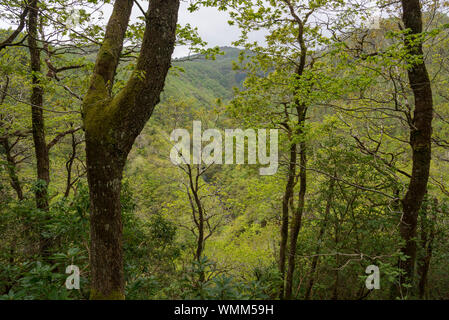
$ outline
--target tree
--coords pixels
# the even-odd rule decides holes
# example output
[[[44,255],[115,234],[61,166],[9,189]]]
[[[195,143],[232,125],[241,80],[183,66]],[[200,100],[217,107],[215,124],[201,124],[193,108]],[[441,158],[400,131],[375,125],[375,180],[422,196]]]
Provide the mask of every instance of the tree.
[[[124,299],[124,282],[122,252],[122,229],[120,195],[122,174],[126,159],[135,139],[140,133],[159,101],[167,73],[171,63],[171,56],[174,49],[179,0],[151,1],[145,17],[146,23],[140,53],[135,70],[126,84],[114,97],[111,93],[134,0],[117,0],[107,26],[103,42],[98,53],[90,85],[83,102],[83,120],[86,137],[87,172],[91,199],[91,299]]]
[[[405,273],[400,280],[400,286],[412,283],[414,274],[416,257],[416,233],[418,217],[427,189],[430,169],[431,157],[433,106],[433,97],[430,79],[424,59],[422,34],[423,30],[423,22],[420,0],[402,0],[403,15],[402,19],[406,29],[405,46],[413,60],[408,69],[409,84],[413,92],[414,100],[414,114],[410,134],[410,144],[412,151],[412,158],[413,166],[407,192],[402,200],[403,214],[400,226],[400,233],[406,245],[401,250],[407,257],[405,261],[400,261],[399,266]]]
[[[41,82],[40,74],[41,72],[41,58],[40,49],[38,46],[38,17],[39,10],[38,6],[39,0],[32,0],[29,6],[28,25],[28,43],[30,55],[30,63],[32,79],[32,93],[30,99],[32,119],[32,132],[35,150],[35,155],[37,163],[37,174],[38,184],[36,187],[36,202],[37,208],[47,211],[49,206],[48,201],[48,185],[50,181],[50,165],[48,148],[45,137],[45,128],[43,112],[43,99],[44,91]],[[42,250],[46,250],[47,245],[43,242]]]
[[[339,29],[345,27],[345,22],[338,23],[338,17],[333,17],[324,23],[318,18],[320,14],[325,15],[337,8],[345,15],[350,15],[352,11],[346,8],[341,1],[301,1],[279,0],[264,4],[260,2],[242,1],[231,2],[233,23],[237,23],[242,32],[241,39],[234,44],[243,45],[249,51],[249,62],[243,67],[250,73],[244,84],[244,88],[233,102],[236,109],[256,113],[263,124],[268,120],[285,133],[286,158],[285,163],[285,187],[282,199],[279,259],[279,270],[284,282],[280,289],[280,298],[292,299],[292,296],[298,239],[306,206],[308,159],[307,141],[309,112],[313,105],[326,100],[335,86],[330,84],[335,81],[322,68],[333,45],[332,38],[326,36],[324,30],[332,28]],[[261,29],[267,30],[266,44],[254,43],[247,38],[250,33]]]
[[[50,160],[49,151],[61,138],[68,134],[78,131],[81,128],[72,128],[66,132],[60,133],[51,141],[47,144],[46,137],[46,129],[44,115],[44,96],[46,90],[44,78],[42,74],[43,68],[41,54],[43,50],[46,53],[45,64],[48,69],[47,78],[49,79],[53,78],[57,79],[60,72],[78,68],[81,66],[65,66],[60,68],[56,68],[52,65],[51,58],[55,54],[50,52],[51,39],[46,39],[44,28],[47,19],[51,20],[52,15],[58,15],[62,10],[49,7],[45,1],[33,0],[28,4],[26,3],[20,4],[24,6],[23,12],[28,12],[28,18],[26,22],[27,28],[27,33],[26,37],[28,44],[30,64],[30,73],[32,80],[30,101],[32,125],[32,132],[36,162],[37,182],[35,186],[35,191],[36,207],[48,213],[49,209],[49,200],[48,189],[50,181]],[[41,252],[48,256],[49,239],[42,237],[41,242]],[[59,44],[58,39],[55,45],[60,45],[60,49],[65,49],[67,46]],[[58,29],[57,35],[63,33],[65,29]],[[73,94],[73,92],[65,85],[64,88]],[[17,30],[20,30],[21,23]]]
[[[0,114],[0,127],[2,130],[2,134],[0,137],[0,145],[2,146],[3,150],[2,150],[5,155],[7,166],[7,170],[10,180],[10,184],[16,193],[18,200],[20,201],[24,199],[23,188],[18,176],[18,172],[17,165],[19,164],[20,160],[17,159],[18,154],[13,152],[14,147],[18,144],[19,140],[27,135],[27,132],[16,131],[10,134],[8,126],[12,124],[7,122],[8,118],[6,115]],[[8,74],[4,83],[1,88],[2,92],[0,98],[0,106],[2,106],[5,101],[8,94],[9,87],[11,80]],[[10,142],[12,138],[15,138],[14,141]],[[9,122],[13,122],[11,119]]]
[[[446,146],[438,141],[442,141],[439,135],[432,134],[432,127],[434,103],[431,81],[426,63],[439,61],[430,54],[434,49],[430,49],[424,54],[424,44],[443,40],[442,31],[446,28],[438,11],[445,6],[439,2],[415,1],[403,1],[396,3],[389,1],[378,1],[384,7],[390,7],[392,16],[382,22],[382,29],[355,33],[356,40],[346,43],[356,60],[360,62],[361,70],[368,64],[366,70],[376,70],[371,76],[374,89],[383,91],[392,98],[378,99],[379,91],[364,90],[358,99],[368,107],[361,111],[366,116],[373,116],[373,120],[368,120],[370,124],[366,126],[366,136],[362,138],[353,132],[354,124],[348,125],[351,129],[351,133],[362,153],[369,155],[381,162],[385,169],[394,175],[398,185],[391,191],[398,200],[394,207],[400,216],[399,233],[404,243],[401,251],[403,256],[397,264],[400,270],[399,283],[392,294],[405,297],[410,295],[413,282],[417,248],[416,241],[418,216],[425,195],[428,190],[432,153],[432,143],[440,148]],[[410,147],[412,158],[401,164],[400,155],[408,151]],[[429,17],[436,16],[427,20],[426,31],[424,27],[425,19],[423,12],[426,5]],[[376,130],[382,134],[374,140],[371,136]],[[392,17],[400,12],[403,16],[398,20]],[[432,183],[445,190],[439,183],[432,179]],[[404,197],[400,196],[402,185],[405,190]],[[400,126],[391,126],[390,122],[400,124]],[[386,81],[382,89],[379,83]],[[395,21],[399,26],[398,30]]]

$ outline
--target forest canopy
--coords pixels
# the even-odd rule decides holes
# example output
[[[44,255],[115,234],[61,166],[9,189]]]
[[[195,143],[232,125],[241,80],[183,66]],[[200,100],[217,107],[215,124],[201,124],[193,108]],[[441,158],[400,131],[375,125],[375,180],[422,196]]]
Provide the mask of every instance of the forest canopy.
[[[141,0],[0,0],[0,73],[0,300],[56,299],[199,299],[316,300],[449,299],[449,1],[439,0],[281,0],[259,1],[233,0]],[[210,46],[195,26],[195,18],[182,26],[179,15],[191,15],[206,8],[215,8],[239,33],[232,45]],[[200,148],[217,162],[195,161],[195,146],[184,161],[173,162],[175,129],[195,135],[195,123],[201,123]],[[262,156],[277,156],[277,171],[261,176]],[[224,136],[234,129],[236,146],[226,147]],[[175,58],[173,51],[182,45],[191,54]],[[74,269],[80,278],[74,282],[66,281]],[[238,163],[240,138],[243,162]],[[370,288],[372,270],[377,277]]]

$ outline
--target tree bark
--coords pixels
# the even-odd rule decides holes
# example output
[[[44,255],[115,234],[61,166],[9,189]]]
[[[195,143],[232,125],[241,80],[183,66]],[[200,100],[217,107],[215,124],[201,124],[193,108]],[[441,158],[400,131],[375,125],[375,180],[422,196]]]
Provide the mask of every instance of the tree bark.
[[[120,199],[122,172],[125,159],[118,157],[100,142],[96,142],[89,140],[86,147],[88,166],[88,179],[90,191],[91,210],[90,223],[91,245],[90,265],[91,269],[91,299],[124,299],[124,280],[123,267],[121,206]]]
[[[40,210],[48,211],[48,185],[50,181],[49,168],[49,157],[47,145],[45,139],[45,128],[43,112],[43,98],[44,92],[39,78],[41,71],[40,51],[38,44],[38,0],[32,0],[29,5],[28,28],[28,43],[30,55],[30,61],[32,76],[32,91],[30,100],[31,104],[32,120],[32,131],[35,153],[37,164],[37,177],[39,184],[35,191],[36,205]],[[44,248],[47,245],[43,244]]]
[[[125,86],[116,96],[112,97],[111,92],[133,4],[133,0],[115,0],[113,11],[108,23],[103,43],[98,54],[89,90],[83,100],[83,121],[86,134],[86,147],[87,173],[90,190],[91,212],[91,299],[124,299],[124,285],[122,243],[122,230],[120,196],[122,173],[127,156],[136,138],[150,117],[163,89],[167,73],[171,63],[171,57],[174,47],[179,0],[158,0],[150,1],[149,9],[146,15],[146,26],[141,49],[136,68]]]
[[[195,178],[194,182],[193,175],[193,171],[191,166],[187,164],[187,171],[189,179],[189,188],[187,191],[189,199],[190,204],[192,209],[192,214],[194,222],[197,227],[198,231],[197,242],[197,246],[194,257],[196,261],[200,261],[202,254],[204,250],[205,240],[205,219],[204,215],[205,215],[204,209],[198,192],[199,188],[198,183],[199,173]],[[196,217],[196,212],[198,212],[198,217]],[[190,191],[192,193],[193,197],[190,195]]]
[[[332,292],[332,300],[338,300],[339,296],[339,291],[340,275],[339,271],[340,263],[339,254],[337,253],[335,256],[335,262],[336,266],[334,272],[335,275],[335,279]],[[334,228],[335,236],[334,240],[335,246],[335,251],[337,252],[339,251],[338,246],[339,246],[340,236],[339,238],[340,232],[340,227],[339,229],[340,224],[338,216],[338,214],[336,211],[335,215]]]
[[[333,196],[333,192],[335,180],[331,178],[330,183],[329,194],[326,205],[324,219],[322,223],[318,237],[318,242],[312,262],[310,275],[310,279],[307,286],[304,300],[310,300],[311,294],[315,279],[315,273],[318,265],[319,257],[320,252],[323,239],[326,229],[332,203]]]
[[[5,151],[6,158],[7,162],[7,169],[10,180],[11,187],[15,190],[18,200],[20,201],[24,199],[22,188],[21,184],[17,175],[16,164],[16,163],[12,154],[11,153],[11,148],[8,139],[6,139],[1,141],[1,143]]]
[[[298,236],[302,223],[302,219],[305,203],[305,198],[307,186],[306,182],[307,178],[307,168],[306,143],[303,141],[299,143],[300,167],[299,177],[300,189],[298,195],[298,205],[293,213],[292,222],[290,233],[290,243],[288,261],[288,267],[286,279],[285,298],[290,300],[292,296],[293,279]],[[307,109],[303,104],[297,108],[299,126],[303,129],[305,120]],[[304,132],[301,128],[299,133]]]
[[[420,237],[421,247],[421,253],[420,258],[418,261],[418,267],[417,274],[419,275],[418,292],[420,299],[424,299],[426,295],[426,289],[427,285],[428,273],[430,268],[430,264],[433,252],[433,244],[435,236],[435,224],[434,217],[429,217],[428,210],[433,211],[437,209],[438,203],[437,199],[434,199],[433,207],[431,204],[422,209],[421,220],[421,233]]]
[[[38,45],[38,30],[39,0],[32,0],[29,5],[28,28],[28,44],[30,55],[30,62],[32,78],[32,91],[30,100],[32,119],[32,133],[36,160],[37,178],[37,184],[35,188],[35,198],[37,208],[45,212],[49,212],[48,190],[48,186],[50,182],[49,163],[49,154],[46,142],[43,109],[42,110],[44,91],[40,80],[41,68],[41,64],[40,49]],[[43,257],[49,257],[50,239],[46,238],[41,235],[40,237],[39,250]],[[42,224],[48,219],[45,215]]]
[[[292,209],[293,218],[290,235],[290,247],[288,261],[287,277],[285,287],[285,297],[291,300],[293,283],[293,277],[295,266],[296,248],[299,231],[301,227],[302,217],[305,204],[307,170],[306,143],[304,140],[299,143],[300,165],[299,179],[300,181],[300,188],[298,196],[298,206],[296,209]],[[298,31],[297,42],[300,48],[300,52],[299,63],[295,71],[295,75],[298,80],[302,77],[306,66],[307,50],[304,38],[304,22],[296,14],[290,2],[286,1],[290,9],[290,12],[298,27]],[[297,122],[298,128],[294,129],[295,138],[304,133],[303,129],[306,120],[307,106],[295,95],[303,89],[300,85],[295,84],[294,89],[295,98],[294,99],[294,103],[297,114]],[[297,144],[295,144],[295,159],[294,164],[296,167],[296,152]],[[292,174],[296,175],[295,170]],[[294,186],[293,184],[292,193]]]
[[[289,204],[293,196],[293,192],[295,185],[296,168],[297,160],[297,147],[296,143],[292,143],[290,147],[290,161],[288,169],[288,176],[283,198],[282,206],[281,229],[280,255],[279,258],[279,268],[282,280],[282,284],[280,290],[280,298],[284,300],[284,292],[285,280],[284,282],[285,272],[286,257],[288,236],[289,214]]]
[[[422,41],[416,41],[415,36],[419,38],[423,30],[422,15],[421,8],[419,0],[402,0],[403,18],[402,18],[405,28],[410,30],[405,40],[405,45],[411,55],[420,59],[419,62],[413,64],[408,70],[409,83],[413,92],[415,105],[413,121],[411,125],[410,142],[412,153],[412,159],[413,163],[412,174],[406,195],[402,200],[403,214],[400,225],[400,233],[405,243],[404,247],[401,250],[403,254],[407,256],[407,260],[399,262],[399,267],[403,270],[404,274],[400,278],[400,282],[401,292],[407,294],[408,290],[404,288],[404,284],[412,284],[414,275],[416,256],[416,233],[418,213],[421,207],[427,188],[431,158],[431,144],[433,109],[433,101],[431,84],[426,66],[424,60]]]
[[[12,148],[14,147],[14,143],[11,147],[8,135],[6,133],[5,137],[0,137],[0,143],[3,147],[5,153],[7,164],[7,168],[8,174],[10,178],[10,183],[12,187],[15,191],[17,195],[19,201],[23,200],[23,193],[21,184],[17,175],[16,168],[16,162],[12,153]],[[1,107],[6,98],[9,87],[10,80],[9,76],[6,76],[6,80],[5,84],[2,89],[2,93],[0,97],[0,105]],[[0,116],[0,127],[3,126],[3,120]]]
[[[66,179],[66,186],[64,194],[64,198],[68,198],[71,189],[73,185],[76,180],[72,182],[72,170],[73,164],[76,158],[78,141],[77,143],[75,133],[71,133],[71,137],[72,151],[70,157],[66,163],[67,176]]]

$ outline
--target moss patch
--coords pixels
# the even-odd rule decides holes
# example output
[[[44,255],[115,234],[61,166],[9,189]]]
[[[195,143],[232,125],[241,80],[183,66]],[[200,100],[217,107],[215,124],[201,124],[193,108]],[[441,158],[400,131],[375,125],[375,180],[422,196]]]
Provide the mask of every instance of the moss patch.
[[[115,290],[108,294],[103,294],[98,291],[94,289],[91,289],[90,296],[90,300],[125,300],[125,296],[124,294],[117,290]]]

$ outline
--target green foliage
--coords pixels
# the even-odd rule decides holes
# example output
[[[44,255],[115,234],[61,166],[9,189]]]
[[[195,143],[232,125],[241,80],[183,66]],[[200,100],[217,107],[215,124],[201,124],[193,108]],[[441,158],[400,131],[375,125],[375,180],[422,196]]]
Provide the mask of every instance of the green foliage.
[[[433,8],[434,2],[423,1],[427,31],[417,36],[410,36],[408,30],[400,30],[395,12],[381,22],[381,30],[368,30],[358,24],[371,18],[363,7],[338,0],[312,1],[290,1],[303,21],[304,49],[298,41],[300,29],[286,1],[190,1],[190,12],[209,5],[230,13],[230,23],[239,28],[242,35],[233,45],[240,47],[207,48],[193,24],[178,25],[177,44],[189,47],[194,55],[174,60],[159,104],[146,127],[136,140],[125,167],[121,198],[123,229],[124,268],[127,299],[277,299],[283,280],[278,267],[282,199],[286,183],[290,146],[307,144],[307,194],[296,250],[293,297],[305,299],[307,286],[313,282],[309,299],[411,299],[420,296],[416,291],[406,296],[394,295],[390,289],[398,283],[401,272],[397,262],[406,258],[400,251],[402,243],[398,227],[402,213],[401,202],[412,169],[409,142],[414,101],[407,84],[407,71],[424,58],[409,54],[404,45],[404,37],[411,43],[423,42],[434,91],[433,159],[427,197],[419,215],[417,232],[418,260],[414,287],[418,287],[422,274],[418,270],[430,259],[425,297],[431,299],[449,299],[448,146],[449,137],[448,47],[448,18],[443,8]],[[49,212],[36,209],[33,193],[46,187],[44,181],[35,179],[36,158],[34,154],[28,98],[32,89],[27,48],[19,45],[2,49],[0,56],[0,97],[7,90],[0,107],[0,293],[0,299],[88,299],[90,294],[89,235],[90,198],[86,173],[83,129],[62,137],[50,150]],[[67,9],[64,0],[41,1],[43,31],[50,37],[48,52],[42,47],[42,72],[34,74],[41,81],[44,91],[44,111],[47,144],[68,129],[81,126],[81,98],[86,92],[97,49],[106,28],[88,13],[111,1],[75,1],[82,9],[76,13]],[[191,203],[186,191],[189,181],[184,171],[170,162],[170,133],[177,128],[191,129],[193,120],[201,120],[204,128],[250,128],[279,129],[280,166],[276,175],[263,177],[258,175],[257,165],[212,166],[199,178],[200,196],[212,232],[205,242],[203,256],[198,260],[194,258],[198,234]],[[119,92],[135,69],[135,50],[141,43],[145,22],[142,15],[128,28],[123,56],[113,88],[99,81],[100,93],[86,98],[101,107],[100,99]],[[372,264],[379,266],[381,273],[381,290],[369,292],[365,289],[366,267]],[[81,290],[67,290],[65,268],[72,264],[79,266],[81,273]],[[0,17],[8,21],[17,19],[21,2],[6,0],[0,6]],[[76,66],[53,78],[47,60],[56,68]],[[306,121],[298,121],[297,105],[308,106]],[[253,41],[252,34],[262,31],[267,35],[263,44]],[[23,192],[22,201],[11,185],[15,176]],[[93,118],[102,137],[106,119]],[[0,30],[0,43],[13,31]],[[306,59],[304,70],[297,72],[302,57]],[[41,250],[43,240],[50,244],[47,253]],[[329,22],[322,25],[317,17],[329,17]],[[15,41],[25,40],[26,29]],[[75,26],[67,25],[74,17],[78,19]],[[297,196],[300,188],[297,184],[292,192]],[[139,78],[152,75],[138,74]]]
[[[182,299],[205,299],[220,300],[265,299],[269,297],[265,293],[270,285],[266,282],[256,280],[248,282],[239,281],[233,277],[221,273],[217,268],[216,264],[204,256],[198,261],[193,261],[186,271],[183,279],[180,284],[183,288]]]

